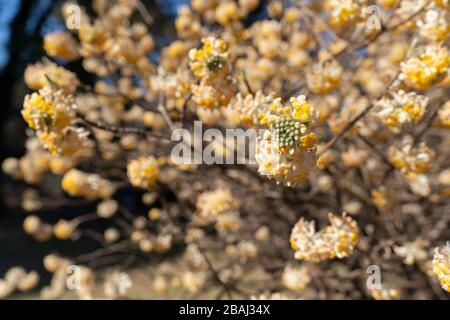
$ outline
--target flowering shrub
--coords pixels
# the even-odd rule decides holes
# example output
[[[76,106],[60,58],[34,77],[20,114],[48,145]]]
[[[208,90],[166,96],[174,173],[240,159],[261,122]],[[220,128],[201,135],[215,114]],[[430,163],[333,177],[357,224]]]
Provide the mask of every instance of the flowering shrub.
[[[77,241],[86,236],[99,242],[97,250],[73,257],[64,252],[45,256],[42,263],[53,279],[41,289],[42,298],[57,299],[72,291],[81,299],[134,297],[133,267],[142,266],[154,294],[168,298],[174,289],[188,298],[202,297],[270,299],[365,298],[381,299],[422,298],[448,298],[450,256],[448,247],[450,214],[448,198],[450,194],[449,144],[450,108],[449,93],[450,73],[448,1],[416,0],[377,1],[383,9],[371,16],[367,0],[305,1],[267,1],[265,18],[253,19],[253,15],[264,6],[260,0],[196,0],[179,8],[168,43],[158,43],[153,19],[139,0],[94,0],[89,10],[70,0],[61,7],[62,19],[68,20],[74,12],[79,12],[79,28],[45,34],[43,46],[47,57],[27,67],[23,79],[32,92],[24,97],[22,116],[29,128],[24,157],[6,159],[1,167],[7,175],[28,185],[21,198],[24,212],[23,232],[39,241]],[[171,157],[176,143],[184,143],[198,161],[206,152],[227,157],[239,151],[245,143],[216,139],[225,132],[257,131],[255,149],[247,151],[256,163],[222,164],[197,161],[182,164]],[[28,291],[38,285],[39,275],[15,266],[0,281],[0,299],[19,291]],[[194,123],[198,120],[215,134],[197,136]],[[369,287],[370,267],[377,266],[381,273]],[[54,220],[45,221],[42,210],[58,210]],[[77,207],[76,217],[64,214],[67,207]]]

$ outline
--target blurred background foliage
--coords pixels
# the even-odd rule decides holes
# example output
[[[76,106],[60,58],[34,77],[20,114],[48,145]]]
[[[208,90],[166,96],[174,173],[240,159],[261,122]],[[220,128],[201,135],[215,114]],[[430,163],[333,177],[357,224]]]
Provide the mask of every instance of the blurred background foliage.
[[[0,162],[9,157],[19,157],[24,154],[27,131],[26,125],[20,114],[24,97],[29,91],[23,80],[24,71],[27,65],[40,60],[45,54],[42,47],[43,37],[48,32],[65,29],[59,9],[64,0],[0,0],[0,94],[1,98],[0,135]],[[0,276],[12,266],[20,265],[30,270],[37,270],[43,278],[41,282],[47,282],[50,275],[46,273],[42,265],[42,256],[54,252],[63,252],[68,255],[80,253],[96,246],[96,242],[85,239],[76,242],[63,242],[52,240],[43,245],[28,237],[22,230],[22,223],[25,215],[21,206],[21,199],[24,191],[30,187],[21,182],[14,181],[0,171]],[[160,49],[175,39],[174,20],[179,6],[189,3],[189,0],[142,0],[155,21],[150,30],[156,42],[156,48],[151,54],[151,59],[157,63]],[[57,220],[62,217],[72,217],[91,208],[82,203],[74,206],[69,202],[61,206],[55,201],[53,208],[39,213],[47,221]],[[77,73],[84,83],[92,84],[95,77],[85,72],[79,61],[71,64],[62,64],[67,68]],[[264,10],[266,1],[262,1],[259,9],[248,18],[248,24],[267,16]],[[78,0],[77,2],[90,10],[91,0]]]

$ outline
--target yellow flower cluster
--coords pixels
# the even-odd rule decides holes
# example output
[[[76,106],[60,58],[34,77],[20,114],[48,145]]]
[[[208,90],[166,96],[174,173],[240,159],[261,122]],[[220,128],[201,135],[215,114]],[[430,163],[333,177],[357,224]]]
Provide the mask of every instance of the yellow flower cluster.
[[[427,89],[440,82],[443,80],[448,72],[450,64],[450,56],[446,47],[438,44],[427,46],[424,52],[417,56],[411,57],[406,61],[401,63],[401,72],[400,79],[404,80],[406,84],[416,89]]]
[[[200,85],[192,84],[192,92],[194,96],[194,100],[200,107],[210,108],[226,106],[234,95],[236,90],[234,83],[229,77],[230,68],[229,63],[229,57],[228,46],[224,40],[209,37],[202,40],[203,46],[198,49],[191,49],[189,52],[190,67],[194,74],[200,81]]]
[[[240,92],[233,101],[229,104],[227,108],[224,112],[230,124],[235,125],[243,125],[251,127],[255,127],[259,124],[259,120],[258,116],[262,113],[267,112],[269,107],[273,100],[273,96],[265,96],[261,91],[257,91],[255,95],[249,94],[244,97]]]
[[[292,291],[298,292],[304,290],[311,280],[311,277],[309,269],[307,266],[293,267],[295,266],[287,265],[283,271],[282,278],[282,282],[284,286],[288,289]]]
[[[239,208],[239,201],[237,201],[228,188],[219,188],[212,191],[202,193],[198,196],[196,204],[197,210],[195,217],[196,223],[203,225],[208,224],[215,221],[220,222],[218,220],[221,215],[231,214],[235,213],[235,210]],[[228,221],[233,224],[234,220],[232,219]],[[225,223],[224,221],[220,223]]]
[[[0,278],[0,299],[5,299],[9,297],[15,291],[26,292],[30,291],[35,288],[38,283],[40,279],[39,274],[35,271],[27,272],[24,268],[17,266],[9,269],[5,274],[3,279]]]
[[[361,20],[362,9],[360,4],[358,0],[331,0],[331,9],[330,24],[334,27],[343,28],[351,26],[355,24]]]
[[[44,36],[44,49],[49,56],[66,60],[67,61],[73,61],[79,58],[78,46],[75,40],[69,32],[59,32],[55,32],[49,33]]]
[[[26,233],[30,235],[35,239],[39,241],[46,241],[50,239],[52,235],[52,226],[46,223],[41,221],[40,217],[33,215],[31,215],[26,217],[23,223],[23,228]]]
[[[66,94],[60,90],[56,92],[48,88],[45,88],[34,94],[25,96],[24,106],[22,112],[22,116],[31,129],[36,130],[37,136],[44,147],[54,155],[59,155],[71,157],[80,157],[89,154],[93,146],[91,141],[88,138],[88,132],[82,129],[71,126],[75,119],[75,107],[72,96]]]
[[[391,146],[388,151],[388,155],[391,162],[396,168],[406,175],[411,175],[422,174],[427,171],[433,160],[435,154],[433,150],[426,146],[424,142],[416,147],[412,145],[411,137],[407,136],[402,142],[399,146]]]
[[[146,189],[153,187],[157,182],[160,175],[159,164],[158,160],[155,157],[151,156],[149,157],[142,157],[133,160],[128,163],[127,171],[128,177],[132,185],[135,187]]]
[[[432,263],[433,268],[433,272],[438,278],[442,288],[448,292],[450,292],[450,245],[448,244],[445,246],[435,248],[434,255]]]
[[[395,300],[400,299],[401,295],[401,290],[398,288],[394,286],[386,284],[382,284],[380,289],[372,289],[371,292],[372,297],[376,300]]]
[[[314,220],[309,222],[302,218],[297,222],[292,231],[290,239],[291,246],[295,251],[295,258],[301,260],[314,262],[318,262],[329,259],[339,258],[341,259],[350,256],[357,243],[359,235],[359,230],[355,221],[350,217],[344,214],[340,217],[330,213],[329,216],[330,225],[320,231],[316,231]]]
[[[192,49],[189,51],[190,67],[196,77],[202,80],[210,78],[220,78],[229,73],[229,66],[227,61],[229,57],[228,46],[223,40],[210,37],[202,40],[203,46],[198,49]]]
[[[81,197],[89,199],[93,199],[100,198],[106,199],[111,197],[115,191],[115,186],[109,181],[100,177],[99,175],[86,173],[75,169],[72,169],[64,175],[61,183],[62,189],[70,195],[76,197]]]
[[[310,69],[306,75],[307,83],[309,89],[318,94],[326,94],[338,88],[340,84],[342,76],[343,70],[340,64],[335,60],[330,61],[324,61],[313,65]]]
[[[83,7],[78,7],[81,14],[78,35],[79,40],[78,51],[83,58],[83,67],[88,71],[101,76],[108,75],[120,69],[125,69],[131,67],[139,74],[145,74],[152,70],[153,67],[149,59],[148,54],[154,49],[154,41],[152,36],[148,33],[148,29],[144,23],[130,23],[131,17],[136,9],[136,5],[135,1],[111,1],[107,6],[105,3],[94,6],[97,15],[96,19],[92,21]],[[68,3],[63,6],[62,12],[65,19],[74,19],[71,16],[73,6],[79,6],[73,3]],[[51,41],[47,41],[49,47],[58,51],[58,53],[62,53],[61,44],[55,41],[56,36],[52,36]],[[63,40],[67,43],[67,38]]]
[[[415,92],[406,93],[405,91],[401,90],[395,93],[392,93],[392,99],[387,98],[385,97],[376,103],[376,115],[385,125],[395,132],[400,132],[400,129],[406,124],[416,124],[421,120],[428,103],[428,98],[424,96],[416,94]]]
[[[422,37],[431,41],[436,42],[440,42],[445,41],[448,36],[450,32],[450,23],[449,12],[442,10],[430,10],[426,12],[425,17],[423,21],[418,21],[417,25],[421,32]]]
[[[175,27],[177,31],[178,37],[183,38],[200,39],[206,31],[202,27],[199,19],[189,6],[184,5],[179,8],[177,17],[175,21]]]
[[[26,96],[22,113],[24,119],[31,128],[38,131],[62,131],[74,121],[75,117],[75,113],[73,105],[73,99],[69,96],[64,95],[61,91],[54,93],[48,88],[39,91],[39,93],[34,93],[31,95]]]
[[[73,94],[78,86],[79,82],[76,75],[62,67],[60,67],[53,63],[49,62],[42,63],[38,62],[38,63],[28,66],[25,71],[24,78],[25,82],[30,89],[36,90],[40,90],[50,86],[50,84],[47,77],[51,79],[60,89],[67,93]]]
[[[69,240],[74,232],[76,227],[76,223],[75,225],[72,221],[61,219],[55,225],[53,229],[54,234],[57,239],[64,240]]]
[[[307,102],[305,96],[290,99],[290,105],[283,106],[280,98],[274,100],[267,112],[259,115],[260,124],[268,126],[269,130],[265,131],[262,137],[258,137],[255,157],[258,163],[260,174],[273,178],[279,183],[281,182],[289,186],[293,186],[308,179],[309,175],[316,167],[316,146],[317,138],[315,133],[311,132],[312,127],[318,119],[318,115],[313,106]]]

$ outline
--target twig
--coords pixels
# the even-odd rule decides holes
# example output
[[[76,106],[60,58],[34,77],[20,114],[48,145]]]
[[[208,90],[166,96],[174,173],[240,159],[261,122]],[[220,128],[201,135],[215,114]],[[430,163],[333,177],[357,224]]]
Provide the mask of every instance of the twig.
[[[388,84],[383,92],[368,106],[359,114],[346,125],[337,135],[333,137],[321,151],[318,156],[325,154],[324,153],[335,145],[340,139],[341,138],[360,120],[366,116],[369,112],[375,105],[375,101],[377,101],[383,97],[389,90],[393,84],[397,79],[400,73],[400,71],[398,71],[391,81]]]
[[[170,139],[155,132],[151,132],[146,130],[132,127],[118,127],[112,126],[105,124],[92,121],[88,119],[81,113],[77,111],[76,113],[78,118],[80,118],[84,123],[97,129],[103,130],[122,135],[127,134],[134,134],[144,136],[148,138],[159,139],[163,140],[170,141]]]

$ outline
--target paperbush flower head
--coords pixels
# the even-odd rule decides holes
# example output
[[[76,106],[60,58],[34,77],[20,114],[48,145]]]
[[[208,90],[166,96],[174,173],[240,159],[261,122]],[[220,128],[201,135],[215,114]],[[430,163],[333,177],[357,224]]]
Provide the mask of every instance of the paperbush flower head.
[[[30,128],[40,131],[61,131],[71,124],[75,118],[75,114],[74,110],[72,97],[64,95],[64,93],[60,91],[54,93],[48,88],[40,90],[39,93],[34,93],[30,96],[26,96],[22,113],[24,120],[26,121]]]
[[[400,299],[401,295],[401,290],[397,287],[393,285],[389,284],[383,283],[379,289],[372,289],[371,291],[372,297],[376,300],[395,300]]]
[[[175,26],[179,37],[183,38],[200,39],[203,35],[205,31],[203,29],[199,20],[199,19],[189,7],[185,5],[180,7],[178,11],[178,15],[175,21]]]
[[[437,276],[442,288],[448,292],[450,292],[450,246],[448,243],[447,245],[440,247],[435,248],[434,255],[432,263],[433,269],[433,273]]]
[[[106,200],[101,202],[100,202],[97,207],[97,213],[100,217],[105,218],[110,218],[117,212],[118,208],[118,202],[114,200]]]
[[[417,174],[421,174],[427,171],[433,160],[435,153],[433,150],[426,146],[427,145],[423,142],[417,146],[413,146],[410,136],[407,136],[398,147],[392,145],[388,152],[389,158],[392,164],[405,175]]]
[[[75,230],[76,226],[73,222],[66,220],[62,219],[58,221],[54,227],[54,233],[55,237],[61,240],[66,240],[70,239],[72,235]]]
[[[249,94],[245,96],[239,93],[233,101],[231,101],[227,108],[224,112],[229,122],[234,125],[243,125],[251,127],[256,127],[259,123],[259,115],[268,111],[269,106],[273,101],[273,97],[264,95],[260,90],[255,95]]]
[[[302,218],[297,222],[292,231],[290,239],[291,246],[294,250],[296,259],[314,262],[319,262],[324,260],[337,258],[341,259],[350,256],[357,243],[359,235],[359,230],[355,221],[350,217],[344,214],[340,217],[330,213],[329,216],[330,225],[319,231],[316,231],[314,220],[309,222]]]
[[[312,66],[306,75],[307,83],[308,87],[315,93],[320,94],[324,94],[329,93],[334,90],[338,88],[341,80],[343,70],[339,63],[335,60],[330,61],[320,62]]]
[[[217,220],[219,215],[227,213],[234,212],[240,206],[239,202],[233,196],[231,192],[228,188],[219,188],[212,191],[205,192],[200,194],[197,199],[196,204],[197,209],[196,216],[198,223],[202,224],[206,224]]]
[[[260,174],[273,178],[279,183],[281,182],[289,186],[292,186],[305,181],[314,170],[316,165],[316,148],[317,136],[312,132],[312,128],[319,117],[313,106],[307,102],[305,96],[290,99],[290,105],[284,106],[281,103],[281,99],[275,99],[266,113],[260,114],[259,118],[262,125],[266,125],[269,129],[264,133],[262,137],[258,137],[255,157],[258,163]]]
[[[86,173],[75,169],[72,169],[64,175],[61,183],[62,189],[72,196],[77,197],[81,197],[89,199],[103,198],[104,199],[110,198],[115,191],[115,186],[109,181],[100,177],[99,175]]]
[[[198,85],[193,84],[192,87],[193,99],[197,104],[200,107],[204,109],[212,109],[227,106],[232,98],[235,92],[235,86],[231,82],[227,81],[219,81],[213,84],[202,82]]]
[[[450,64],[450,57],[447,48],[440,44],[434,44],[426,47],[424,51],[417,56],[414,56],[401,63],[401,68],[402,74],[399,76],[411,87],[417,89],[427,89],[438,83],[444,79],[448,71]]]
[[[218,6],[215,11],[215,18],[218,23],[223,26],[227,26],[235,22],[239,21],[240,18],[242,13],[236,2],[232,1],[222,1]]]
[[[295,266],[287,265],[283,271],[282,278],[282,282],[284,286],[290,290],[298,292],[304,290],[311,280],[310,272],[307,266],[293,267]]]
[[[214,78],[226,76],[229,72],[228,61],[229,54],[228,53],[228,46],[223,40],[209,37],[202,40],[203,46],[199,49],[192,49],[189,51],[190,67],[197,78],[202,79]]]
[[[426,12],[424,20],[417,23],[417,25],[420,29],[422,37],[423,37],[431,41],[438,42],[445,41],[450,31],[450,20],[449,13],[443,10],[430,10]]]
[[[155,157],[151,156],[149,157],[142,157],[133,160],[128,163],[127,172],[130,182],[133,186],[145,189],[151,188],[157,183],[160,173],[158,160]]]
[[[73,61],[79,59],[79,54],[77,44],[74,39],[69,32],[59,32],[55,32],[49,33],[44,36],[44,49],[49,56],[66,60],[67,61]]]
[[[343,28],[351,26],[355,24],[361,20],[362,16],[362,8],[360,4],[359,5],[359,0],[333,0],[332,2],[331,9],[330,24],[335,27]]]
[[[377,117],[388,127],[393,131],[398,133],[405,125],[418,123],[422,118],[428,103],[428,98],[424,96],[416,94],[415,92],[406,93],[405,91],[401,90],[400,91],[392,93],[392,99],[386,98],[386,97],[377,102],[376,109],[377,107],[376,113]]]
[[[45,63],[38,62],[38,63],[32,65],[28,65],[25,71],[24,78],[25,82],[30,89],[36,90],[40,90],[50,86],[48,79],[50,79],[62,90],[66,93],[74,93],[79,83],[79,81],[76,75],[70,71],[58,66],[50,61],[46,61]]]
[[[72,96],[66,94],[61,90],[54,92],[50,88],[45,88],[36,93],[26,96],[22,113],[23,118],[32,129],[36,130],[37,136],[44,147],[54,155],[60,155],[77,157],[87,155],[93,147],[88,138],[88,132],[83,129],[73,127],[72,125],[75,119],[75,107]]]

